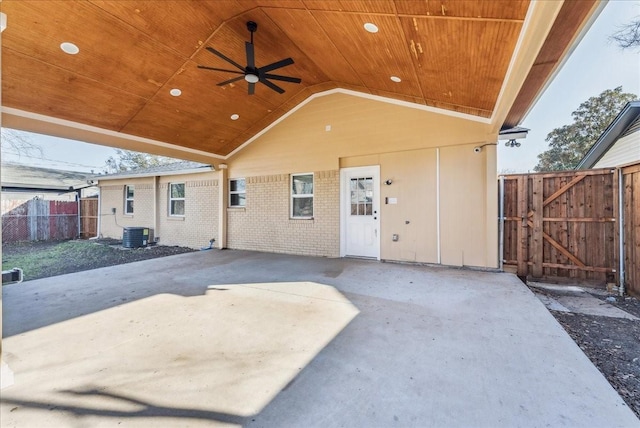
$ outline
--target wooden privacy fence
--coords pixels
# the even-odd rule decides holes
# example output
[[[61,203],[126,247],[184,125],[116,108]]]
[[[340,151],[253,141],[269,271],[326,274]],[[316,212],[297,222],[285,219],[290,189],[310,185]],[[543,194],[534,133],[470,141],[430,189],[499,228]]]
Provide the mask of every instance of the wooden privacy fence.
[[[640,164],[620,168],[620,174],[622,181],[623,196],[622,201],[622,210],[624,222],[623,231],[624,255],[623,259],[624,269],[623,271],[624,281],[628,290],[635,295],[640,295]]]
[[[503,176],[503,216],[504,224],[503,247],[503,264],[515,267],[519,276],[536,279],[595,284],[620,283],[620,212],[623,212],[624,258],[625,286],[631,293],[640,294],[640,283],[639,262],[640,222],[638,205],[640,201],[640,165],[624,168],[513,175]],[[619,190],[624,188],[623,211],[619,209]]]
[[[18,204],[14,201],[2,201],[3,206],[2,223],[2,242],[8,242],[42,240],[60,240],[78,238],[78,203],[74,201],[62,201],[33,199],[26,201],[22,201]],[[5,211],[5,207],[10,207]]]
[[[83,240],[97,236],[98,210],[98,198],[80,198],[80,236]]]

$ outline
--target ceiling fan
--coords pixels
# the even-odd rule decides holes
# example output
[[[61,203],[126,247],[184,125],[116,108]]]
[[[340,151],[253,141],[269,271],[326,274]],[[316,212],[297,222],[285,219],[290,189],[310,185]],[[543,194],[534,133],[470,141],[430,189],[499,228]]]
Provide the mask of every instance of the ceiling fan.
[[[245,42],[246,59],[247,65],[243,67],[220,52],[211,47],[205,47],[208,51],[219,57],[240,70],[240,71],[224,69],[199,65],[198,68],[210,70],[240,74],[240,76],[218,83],[217,86],[223,86],[237,81],[243,79],[248,82],[248,94],[252,96],[255,92],[255,84],[259,82],[281,94],[286,91],[269,80],[274,80],[295,83],[301,83],[301,79],[296,77],[292,77],[275,74],[269,72],[285,67],[294,63],[293,58],[288,58],[260,67],[256,67],[255,60],[253,38],[253,34],[257,29],[257,23],[251,21],[247,21],[247,28],[251,35],[251,42]]]

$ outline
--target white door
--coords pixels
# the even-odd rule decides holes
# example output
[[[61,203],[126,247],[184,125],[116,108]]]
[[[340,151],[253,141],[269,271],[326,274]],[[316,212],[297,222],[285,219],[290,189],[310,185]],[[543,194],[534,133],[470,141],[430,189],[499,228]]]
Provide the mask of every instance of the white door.
[[[347,256],[374,258],[379,259],[380,238],[379,223],[379,166],[347,168],[341,170],[341,256]]]

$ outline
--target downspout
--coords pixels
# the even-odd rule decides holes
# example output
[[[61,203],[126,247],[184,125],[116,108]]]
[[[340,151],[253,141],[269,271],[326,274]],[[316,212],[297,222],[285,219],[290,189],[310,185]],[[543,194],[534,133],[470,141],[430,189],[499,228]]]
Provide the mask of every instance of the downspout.
[[[624,233],[624,190],[624,176],[621,169],[618,168],[618,207],[619,247],[619,295],[623,297],[625,290],[625,267],[624,262],[625,256]]]
[[[98,207],[97,212],[98,216],[97,221],[97,225],[96,238],[99,238],[101,235],[101,220],[102,216],[101,207],[101,188],[98,184]]]
[[[439,148],[436,148],[436,212],[437,234],[437,263],[440,264],[442,263],[441,256],[441,236],[440,205],[440,152]]]
[[[81,197],[80,199],[81,190],[79,189],[80,190],[76,190],[77,214],[77,235],[78,239],[81,239]]]
[[[159,236],[158,225],[158,213],[159,207],[157,206],[159,198],[158,199],[159,183],[159,176],[154,176],[153,181],[153,239],[155,243],[156,237]]]
[[[499,179],[499,242],[499,270],[503,272],[504,250],[504,176],[500,176]]]

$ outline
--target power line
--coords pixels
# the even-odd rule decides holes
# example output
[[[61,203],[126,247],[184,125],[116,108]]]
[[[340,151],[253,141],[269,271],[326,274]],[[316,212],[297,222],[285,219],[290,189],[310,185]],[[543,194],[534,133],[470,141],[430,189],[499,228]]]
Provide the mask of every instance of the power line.
[[[97,169],[104,168],[105,166],[104,164],[99,166],[81,164],[58,160],[46,158],[45,157],[33,156],[17,152],[7,151],[2,152],[8,154],[17,156],[20,158],[24,157],[25,158],[34,159],[43,161],[47,161],[57,163],[73,166],[88,168]],[[41,165],[44,166],[46,165]]]

